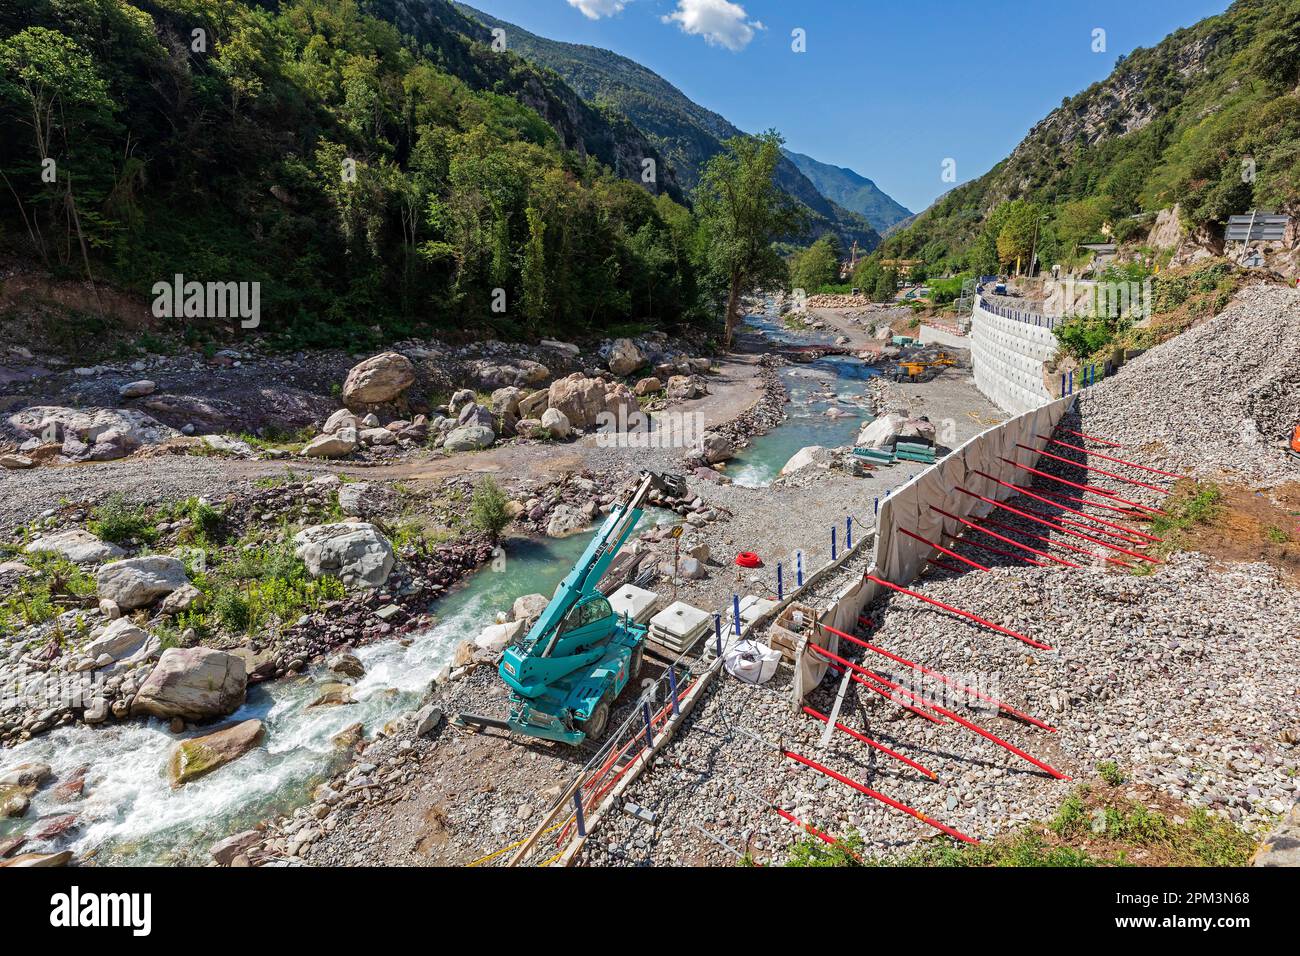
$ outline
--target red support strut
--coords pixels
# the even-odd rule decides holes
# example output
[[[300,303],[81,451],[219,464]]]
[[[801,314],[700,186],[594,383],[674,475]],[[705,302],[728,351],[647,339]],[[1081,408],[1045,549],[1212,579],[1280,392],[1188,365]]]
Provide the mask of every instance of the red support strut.
[[[986,572],[991,570],[987,567],[979,564],[943,546],[930,541],[906,529],[898,528],[900,532],[916,540],[931,546],[941,552],[957,559],[973,567]]]
[[[1029,446],[1017,443],[1017,447],[1035,454],[1043,455],[1066,464],[1088,471],[1097,473],[1107,477],[1163,494],[1168,494],[1166,489],[1139,481],[1092,466],[1082,464],[1061,456],[1043,450],[1039,451]]]
[[[1079,446],[1057,440],[1046,436],[1038,435],[1037,437],[1057,445],[1110,461],[1174,479],[1180,479],[1184,476],[1164,471],[1107,455]]]
[[[933,780],[938,780],[937,775],[932,770],[878,742],[852,729],[837,721],[834,725],[835,728],[879,751],[923,773]],[[829,723],[829,717],[806,705],[802,707],[803,712],[825,723]]]
[[[916,598],[950,612],[954,613],[999,632],[1017,639],[1036,648],[1044,650],[1053,650],[1050,646],[996,624],[970,612],[959,609],[897,585],[871,574],[866,574],[866,578],[890,589]]]
[[[941,823],[918,810],[892,799],[818,763],[791,751],[783,750],[783,755],[820,772],[880,802],[909,814],[918,820],[960,841],[970,844],[978,844],[979,841]]]

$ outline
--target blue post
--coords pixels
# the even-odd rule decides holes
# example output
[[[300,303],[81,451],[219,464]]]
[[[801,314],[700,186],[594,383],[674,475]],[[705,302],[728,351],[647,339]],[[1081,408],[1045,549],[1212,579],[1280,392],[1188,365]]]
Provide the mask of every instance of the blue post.
[[[878,516],[879,508],[879,496],[874,499],[873,509],[873,513]]]
[[[715,636],[717,653],[720,658],[722,652],[721,623],[721,617],[719,614],[715,614]]]
[[[797,586],[802,588],[803,584],[803,571],[802,552],[796,552],[796,564]]]
[[[778,601],[783,600],[783,569],[781,563],[778,563],[776,568]]]
[[[581,793],[581,788],[580,786],[573,796],[577,829],[577,832],[580,837],[586,837],[585,822],[583,811]]]
[[[1069,393],[1072,394],[1074,389],[1074,370],[1069,371]]]
[[[1066,393],[1066,375],[1062,372],[1061,379],[1061,394],[1063,397]]]
[[[740,636],[742,632],[740,608],[740,602],[738,594],[733,594],[733,609],[734,627],[736,635]]]
[[[852,541],[852,536],[853,520],[852,516],[848,516],[846,520],[846,548],[851,551],[853,546]]]
[[[653,748],[653,736],[651,715],[648,701],[642,701],[642,712],[645,725],[645,729],[647,745],[648,750]]]
[[[674,716],[679,716],[677,679],[676,679],[674,666],[668,667],[668,678],[670,686],[671,696],[671,700]]]
[[[837,530],[835,526],[832,526],[831,531],[831,549],[832,561],[837,560]]]

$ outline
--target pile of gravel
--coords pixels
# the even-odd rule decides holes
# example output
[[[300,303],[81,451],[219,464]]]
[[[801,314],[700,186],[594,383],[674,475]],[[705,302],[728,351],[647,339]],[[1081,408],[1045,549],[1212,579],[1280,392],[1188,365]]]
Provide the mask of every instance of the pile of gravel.
[[[1191,806],[1204,806],[1252,830],[1265,829],[1300,796],[1297,771],[1300,730],[1292,700],[1300,675],[1294,621],[1300,619],[1300,593],[1282,587],[1278,570],[1259,564],[1212,569],[1200,555],[1180,555],[1149,576],[1035,568],[929,576],[915,586],[923,593],[973,611],[1054,646],[1055,652],[1036,652],[1012,639],[966,623],[906,596],[891,597],[867,611],[881,624],[866,635],[873,643],[984,689],[1058,728],[1055,734],[948,699],[939,702],[1079,780],[1095,780],[1097,763],[1114,759],[1127,779],[1124,792],[1146,783]],[[858,829],[872,853],[904,853],[937,831],[791,761],[757,741],[759,737],[782,744],[982,840],[1054,814],[1073,784],[1052,779],[994,744],[953,725],[941,727],[904,714],[882,699],[853,684],[841,720],[934,769],[941,779],[933,782],[841,733],[819,751],[820,721],[790,711],[787,682],[754,689],[725,676],[654,771],[633,786],[627,798],[660,814],[653,826],[621,813],[608,817],[585,852],[588,863],[607,865],[735,863],[734,856],[715,841],[778,862],[800,834],[763,802],[768,801],[837,836]],[[878,656],[852,649],[846,655],[900,682],[909,672]],[[837,681],[830,676],[807,703],[828,714]]]
[[[1222,314],[1129,362],[1122,372],[1089,390],[1079,399],[1084,431],[1142,451],[1141,462],[1157,467],[1206,477],[1226,473],[1250,482],[1268,482],[1296,477],[1296,469],[1278,448],[1300,422],[1300,290],[1258,285],[1242,291]]]

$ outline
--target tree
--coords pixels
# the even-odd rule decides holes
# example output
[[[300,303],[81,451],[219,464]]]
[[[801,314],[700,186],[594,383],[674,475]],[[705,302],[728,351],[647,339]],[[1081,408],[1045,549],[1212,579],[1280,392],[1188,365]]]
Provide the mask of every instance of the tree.
[[[777,186],[774,177],[783,140],[777,132],[770,131],[755,137],[739,136],[726,140],[723,151],[708,162],[696,191],[696,205],[706,237],[708,267],[724,280],[726,299],[724,319],[724,345],[730,349],[742,297],[779,281],[786,272],[785,262],[771,245],[776,239],[799,234],[806,228],[806,217],[793,200]]]
[[[997,233],[996,244],[998,260],[1001,265],[1011,266],[1018,262],[1025,267],[1031,265],[1029,261],[1042,214],[1038,205],[1022,200],[1016,200],[1007,204],[1001,227]]]
[[[105,82],[98,74],[93,58],[75,41],[58,31],[34,25],[0,42],[0,101],[15,105],[23,123],[31,129],[38,164],[55,163],[54,169],[64,168],[55,177],[47,205],[64,213],[68,236],[76,234],[86,274],[92,280],[87,239],[82,227],[81,213],[73,193],[70,157],[79,145],[76,137],[94,126],[109,124],[114,107]],[[35,248],[49,265],[49,250],[40,230],[37,209],[29,214],[19,197],[19,208]]]
[[[892,302],[897,293],[897,273],[893,268],[881,270],[877,276],[876,283],[871,296],[874,302]]]
[[[796,254],[791,265],[791,282],[794,288],[801,288],[809,293],[813,293],[822,286],[835,283],[838,279],[841,254],[838,237],[829,233],[820,238],[805,250]]]

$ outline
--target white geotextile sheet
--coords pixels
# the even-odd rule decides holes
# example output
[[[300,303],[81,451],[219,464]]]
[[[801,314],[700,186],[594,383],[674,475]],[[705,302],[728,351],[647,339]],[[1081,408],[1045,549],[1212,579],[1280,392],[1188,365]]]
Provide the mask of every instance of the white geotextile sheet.
[[[945,532],[958,536],[965,526],[932,510],[933,505],[958,517],[976,521],[995,509],[993,505],[957,491],[959,487],[999,502],[1015,496],[1018,492],[976,473],[981,472],[1011,484],[1028,485],[1034,476],[1002,459],[1035,467],[1047,440],[1039,436],[1050,436],[1075,399],[1068,395],[981,432],[883,500],[877,517],[875,557],[867,573],[897,585],[908,586],[920,575],[933,551],[932,545],[902,533],[903,528],[932,543],[951,544],[940,539]],[[850,634],[864,609],[886,588],[865,579],[850,586],[822,616],[822,622]],[[823,658],[810,651],[802,664],[802,680],[795,683],[806,694],[818,685],[827,668]],[[1033,453],[1016,446],[1027,445]]]

